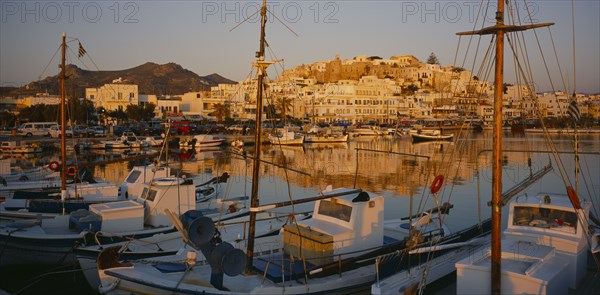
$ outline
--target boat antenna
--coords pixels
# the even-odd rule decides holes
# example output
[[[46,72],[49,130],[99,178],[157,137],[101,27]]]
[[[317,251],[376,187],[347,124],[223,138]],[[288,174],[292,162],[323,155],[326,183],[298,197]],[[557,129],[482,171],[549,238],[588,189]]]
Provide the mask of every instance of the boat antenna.
[[[265,51],[265,29],[267,9],[266,0],[263,0],[263,4],[260,11],[261,19],[260,44],[259,50],[256,54],[257,61],[253,63],[257,70],[258,74],[257,89],[256,127],[255,136],[255,158],[253,162],[253,171],[251,193],[251,197],[249,219],[249,230],[247,249],[246,255],[247,259],[245,273],[251,273],[253,265],[253,253],[255,234],[256,211],[252,210],[259,206],[258,191],[258,184],[260,175],[260,171],[261,137],[262,126],[261,126],[263,94],[263,81],[266,70],[270,63],[264,61]]]
[[[506,33],[522,31],[529,29],[533,29],[553,25],[553,23],[545,23],[517,26],[504,24],[504,0],[497,0],[496,24],[476,31],[461,32],[456,35],[495,35],[496,42],[495,61],[494,100],[493,140],[492,169],[493,174],[492,179],[492,211],[491,215],[492,221],[491,266],[491,294],[501,294],[501,237],[502,215],[501,211],[502,207],[502,105],[504,78],[503,79],[504,65],[504,41]]]
[[[66,188],[66,133],[65,98],[66,62],[66,32],[62,32],[62,51],[60,81],[61,100],[60,109],[61,131],[61,189],[62,213],[64,216],[65,212],[65,204],[67,195]]]

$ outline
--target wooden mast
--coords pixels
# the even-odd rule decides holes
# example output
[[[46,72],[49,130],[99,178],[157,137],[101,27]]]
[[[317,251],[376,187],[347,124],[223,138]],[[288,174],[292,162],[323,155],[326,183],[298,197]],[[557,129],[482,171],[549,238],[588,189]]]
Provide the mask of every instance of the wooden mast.
[[[266,0],[263,0],[263,4],[261,8],[261,22],[260,45],[259,50],[256,54],[257,61],[253,64],[257,67],[258,74],[257,89],[257,98],[255,140],[255,144],[251,193],[251,208],[255,208],[259,206],[258,191],[259,187],[258,186],[260,174],[259,172],[260,167],[261,139],[261,134],[262,128],[261,124],[262,112],[263,88],[263,81],[267,65],[264,61],[265,45],[265,33],[266,15],[267,9],[266,4]],[[249,216],[249,231],[246,257],[247,255],[246,268],[246,273],[251,273],[253,264],[253,253],[255,233],[256,211],[251,210]]]
[[[502,113],[502,103],[504,79],[503,80],[504,60],[504,31],[499,28],[496,32],[496,41],[494,95],[494,113],[492,171],[492,215],[491,274],[491,290],[492,294],[501,294],[501,237],[502,215],[500,202],[502,198]],[[504,0],[498,0],[498,10],[496,13],[496,26],[500,26],[504,24]]]
[[[66,200],[66,158],[66,128],[65,95],[66,65],[66,32],[62,32],[62,55],[60,80],[61,98],[60,110],[61,128],[61,199],[63,203],[63,215],[65,212],[64,204]]]
[[[481,35],[494,34],[496,38],[495,69],[494,94],[494,113],[492,169],[493,174],[492,179],[492,212],[491,216],[492,220],[491,266],[491,294],[501,294],[501,234],[502,216],[501,212],[502,202],[502,104],[504,80],[503,78],[504,62],[504,35],[508,32],[514,32],[553,25],[553,23],[548,23],[520,26],[504,25],[504,0],[497,0],[496,25],[484,28],[478,31],[457,33],[457,35]]]

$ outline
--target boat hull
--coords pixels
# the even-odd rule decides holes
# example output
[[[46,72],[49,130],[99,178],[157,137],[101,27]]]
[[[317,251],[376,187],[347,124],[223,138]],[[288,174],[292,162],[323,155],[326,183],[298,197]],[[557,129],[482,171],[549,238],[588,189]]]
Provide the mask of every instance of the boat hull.
[[[74,248],[81,245],[86,245],[95,244],[97,241],[101,243],[107,243],[121,241],[134,236],[138,238],[148,237],[156,234],[174,232],[174,227],[155,228],[134,232],[121,234],[117,236],[110,235],[96,234],[90,232],[86,232],[66,234],[39,234],[44,231],[41,229],[27,233],[26,234],[15,228],[5,227],[0,232],[0,242],[3,246],[3,254],[0,258],[0,266],[19,264],[63,264],[74,263],[77,261],[74,253]],[[37,220],[28,220],[34,225]]]
[[[415,134],[411,134],[411,139],[413,143],[423,142],[430,141],[452,141],[454,136],[452,134],[448,135],[435,135]]]
[[[302,145],[304,142],[304,137],[295,138],[293,139],[282,139],[275,137],[271,137],[270,135],[269,139],[270,143],[276,145]]]

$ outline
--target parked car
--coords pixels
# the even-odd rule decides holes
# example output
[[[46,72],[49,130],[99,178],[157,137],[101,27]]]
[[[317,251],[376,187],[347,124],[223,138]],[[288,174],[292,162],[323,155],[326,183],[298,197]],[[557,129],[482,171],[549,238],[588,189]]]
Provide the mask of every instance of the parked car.
[[[108,129],[104,126],[91,126],[88,131],[90,135],[97,136],[95,137],[100,137],[104,136],[108,134]]]
[[[17,132],[20,135],[29,137],[34,136],[50,136],[50,129],[54,127],[58,127],[58,124],[55,122],[31,122],[29,123],[23,123],[18,127]]]
[[[60,138],[61,134],[61,131],[60,126],[56,125],[57,126],[52,126],[49,131],[50,137],[53,138]],[[65,131],[66,136],[69,137],[73,137],[73,132],[70,126],[66,126]]]
[[[213,134],[222,133],[226,130],[224,126],[220,124],[205,124],[207,125],[202,125],[198,126],[198,133],[201,134]]]
[[[77,137],[87,137],[90,132],[89,131],[87,126],[83,125],[76,125],[74,128],[73,135]]]

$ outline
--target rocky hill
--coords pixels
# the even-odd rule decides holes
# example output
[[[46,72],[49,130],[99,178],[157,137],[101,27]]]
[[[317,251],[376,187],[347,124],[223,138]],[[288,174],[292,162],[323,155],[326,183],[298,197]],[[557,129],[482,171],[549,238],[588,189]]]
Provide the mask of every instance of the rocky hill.
[[[181,94],[192,91],[210,90],[210,87],[219,84],[232,84],[236,82],[223,77],[215,73],[207,76],[200,76],[193,72],[186,69],[176,63],[158,64],[149,62],[130,69],[111,71],[90,71],[81,69],[74,65],[67,65],[67,71],[66,90],[69,97],[74,92],[79,97],[85,96],[85,88],[98,87],[117,79],[130,83],[138,85],[139,94],[174,95]],[[38,81],[32,82],[23,87],[15,89],[3,89],[3,96],[12,96],[47,92],[51,94],[59,94],[59,74],[54,76],[50,76]]]

